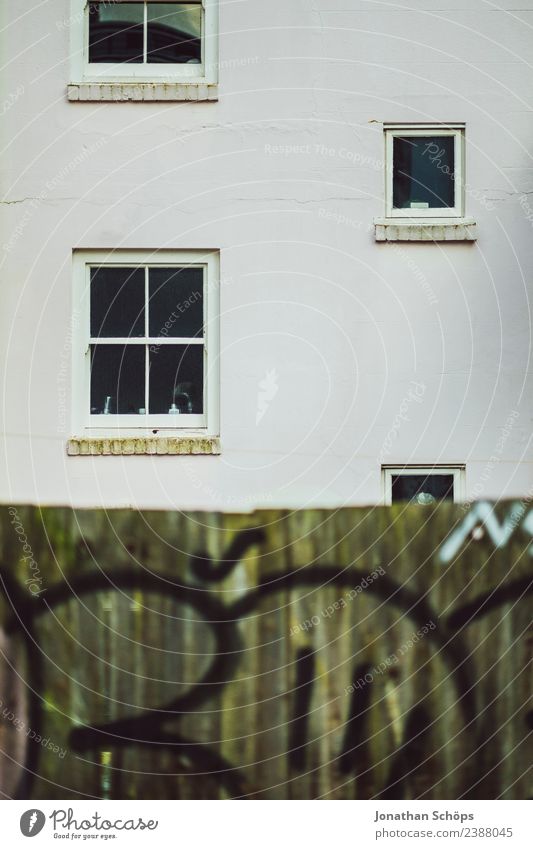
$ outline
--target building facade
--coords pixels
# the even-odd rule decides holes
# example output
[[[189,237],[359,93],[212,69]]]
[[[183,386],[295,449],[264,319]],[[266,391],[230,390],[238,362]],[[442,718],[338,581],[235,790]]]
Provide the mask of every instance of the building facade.
[[[531,272],[533,255],[533,69],[530,62],[533,2],[466,0],[345,0],[340,5],[321,0],[174,3],[47,0],[21,10],[2,5],[2,301],[0,337],[4,442],[0,477],[3,501],[212,510],[375,504],[396,499],[473,499],[530,496],[532,484]]]

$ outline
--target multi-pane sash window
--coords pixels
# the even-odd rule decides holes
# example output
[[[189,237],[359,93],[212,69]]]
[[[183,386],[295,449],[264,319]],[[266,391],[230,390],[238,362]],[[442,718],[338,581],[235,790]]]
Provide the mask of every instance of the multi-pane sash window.
[[[385,130],[386,138],[387,185],[387,217],[429,217],[442,218],[463,216],[463,181],[464,137],[463,130],[458,127],[407,127],[387,126]]]
[[[462,500],[463,469],[459,467],[430,467],[426,468],[413,466],[414,467],[387,467],[383,469],[385,496],[385,503],[408,502],[421,505],[430,505],[440,501],[453,501],[457,502]]]
[[[217,0],[188,0],[184,3],[173,0],[71,0],[73,7],[72,41],[73,82],[89,81],[100,82],[169,82],[216,83]]]
[[[207,341],[209,329],[216,321],[213,304],[208,305],[214,294],[208,285],[210,262],[140,261],[135,262],[121,261],[105,262],[88,260],[83,263],[84,287],[83,302],[85,345],[80,381],[83,387],[78,402],[82,406],[81,417],[86,427],[101,428],[206,428],[208,407],[213,405],[213,393],[208,384],[215,376],[207,357]]]

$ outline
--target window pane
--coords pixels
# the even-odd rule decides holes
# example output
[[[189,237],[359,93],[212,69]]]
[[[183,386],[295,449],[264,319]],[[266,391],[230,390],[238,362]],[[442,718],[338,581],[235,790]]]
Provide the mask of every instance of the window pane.
[[[196,64],[201,62],[201,40],[202,10],[200,4],[174,3],[149,3],[148,8],[147,59],[148,63],[187,63]]]
[[[143,344],[117,345],[91,345],[91,414],[137,414],[144,411],[145,403],[145,362],[146,348]]]
[[[143,62],[144,5],[139,3],[107,3],[89,2],[89,63],[122,63]]]
[[[203,268],[150,268],[149,273],[149,335],[153,337],[167,336],[172,337],[203,337]]]
[[[450,208],[455,206],[454,175],[454,136],[423,136],[419,137],[393,137],[393,208]]]
[[[203,413],[203,369],[204,345],[163,345],[150,347],[149,412],[159,414],[172,412],[177,414],[190,413],[199,414]]]
[[[139,337],[145,335],[145,268],[120,268],[102,267],[91,269],[91,310],[90,331],[92,337]]]
[[[430,504],[442,500],[453,500],[453,490],[454,478],[453,474],[406,474],[392,476],[392,501],[413,501],[419,504]]]

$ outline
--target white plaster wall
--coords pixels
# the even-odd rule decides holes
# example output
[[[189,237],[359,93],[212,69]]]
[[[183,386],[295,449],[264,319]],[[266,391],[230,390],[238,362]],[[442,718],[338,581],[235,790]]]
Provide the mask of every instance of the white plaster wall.
[[[216,509],[376,503],[381,497],[380,463],[466,463],[466,497],[526,496],[532,484],[531,276],[533,253],[533,65],[533,0],[487,3],[482,0],[287,0],[220,2],[220,100],[216,103],[68,103],[69,62],[68,0],[46,0],[23,10],[3,2],[1,9],[3,70],[1,135],[0,344],[4,446],[0,459],[0,499],[60,504]],[[66,360],[70,371],[71,271],[72,248],[219,248],[221,253],[221,457],[66,457],[66,439],[73,435],[60,407],[57,379]],[[465,121],[467,129],[466,212],[479,222],[476,244],[375,244],[371,228],[373,217],[383,215],[383,121]],[[413,380],[425,386],[421,403],[412,401],[390,450],[382,449]],[[257,426],[259,382],[274,369],[279,390]],[[504,439],[501,431],[513,410],[518,414]]]

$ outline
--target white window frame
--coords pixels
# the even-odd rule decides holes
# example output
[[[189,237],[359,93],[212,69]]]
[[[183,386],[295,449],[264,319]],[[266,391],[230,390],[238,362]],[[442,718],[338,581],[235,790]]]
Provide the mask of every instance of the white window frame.
[[[385,194],[386,217],[392,219],[436,219],[463,218],[465,213],[464,173],[465,169],[465,124],[384,124],[385,142],[385,177],[386,181]],[[453,208],[401,209],[393,209],[393,143],[395,137],[419,137],[421,136],[451,136],[455,139],[454,148],[454,176],[455,202]]]
[[[89,437],[118,436],[152,437],[158,434],[166,436],[200,435],[217,436],[219,431],[219,254],[214,251],[163,250],[159,251],[127,250],[80,250],[73,253],[73,313],[77,318],[73,328],[72,399],[72,425],[76,435]],[[90,270],[94,266],[135,267],[139,265],[153,267],[191,266],[205,268],[203,297],[204,313],[204,393],[203,414],[172,414],[116,415],[90,415],[91,346],[90,325]],[[100,339],[100,344],[111,342],[138,343],[150,345],[175,344],[195,344],[193,339],[144,337],[137,339]]]
[[[453,475],[453,482],[454,492],[453,503],[463,503],[465,495],[465,466],[461,465],[441,466],[442,465],[428,466],[412,464],[414,465],[382,466],[382,479],[383,501],[385,505],[392,505],[392,477],[400,475]]]
[[[181,64],[93,63],[88,62],[89,30],[89,7],[88,0],[71,0],[71,84],[96,83],[140,84],[147,83],[178,83],[198,85],[207,85],[216,84],[218,76],[218,0],[183,0],[201,6],[203,11],[202,19],[202,64]],[[133,2],[146,5],[151,2],[172,2],[172,0],[114,0],[114,2]]]

